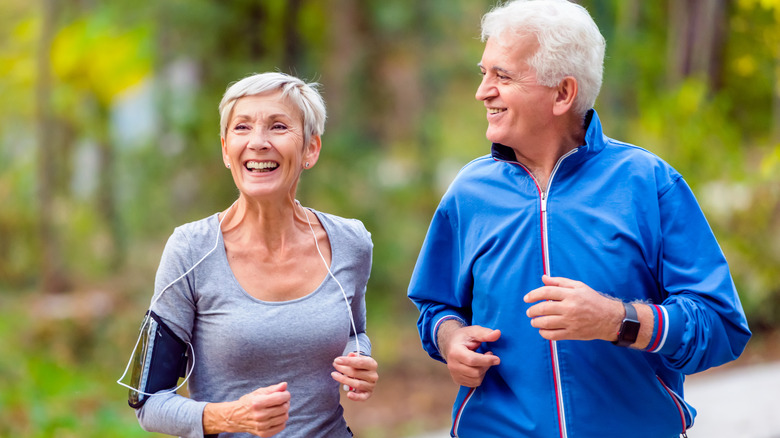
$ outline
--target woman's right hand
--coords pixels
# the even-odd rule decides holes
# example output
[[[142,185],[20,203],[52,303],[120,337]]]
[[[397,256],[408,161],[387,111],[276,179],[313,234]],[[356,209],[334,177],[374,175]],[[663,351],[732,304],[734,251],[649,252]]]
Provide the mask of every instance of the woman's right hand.
[[[285,428],[288,417],[291,396],[287,389],[287,383],[283,382],[278,384],[258,389],[245,395],[233,402],[215,403],[206,404],[203,414],[203,422],[204,434],[214,434],[224,432],[243,432],[262,437],[269,437],[280,432]]]

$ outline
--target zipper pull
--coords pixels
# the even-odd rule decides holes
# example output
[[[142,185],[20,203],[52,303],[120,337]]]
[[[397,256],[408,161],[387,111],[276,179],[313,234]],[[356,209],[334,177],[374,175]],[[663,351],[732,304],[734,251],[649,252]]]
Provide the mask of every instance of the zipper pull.
[[[547,207],[547,200],[546,193],[544,192],[542,192],[541,199],[541,209],[542,213],[546,213]]]

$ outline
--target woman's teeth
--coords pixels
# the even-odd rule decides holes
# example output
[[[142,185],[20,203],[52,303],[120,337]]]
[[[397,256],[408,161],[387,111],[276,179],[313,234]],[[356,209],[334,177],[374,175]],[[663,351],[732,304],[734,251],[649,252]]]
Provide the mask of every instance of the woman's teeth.
[[[278,163],[267,161],[260,162],[256,161],[250,161],[246,163],[246,168],[251,171],[255,171],[264,172],[273,170],[278,167]]]

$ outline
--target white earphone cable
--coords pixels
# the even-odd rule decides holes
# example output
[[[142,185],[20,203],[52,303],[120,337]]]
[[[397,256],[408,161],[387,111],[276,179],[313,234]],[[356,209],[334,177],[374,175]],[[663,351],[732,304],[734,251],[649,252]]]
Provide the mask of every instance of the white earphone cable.
[[[320,249],[317,238],[307,212],[297,199],[295,202],[303,211],[314,240],[316,249],[330,277],[336,282],[340,289],[344,298],[347,308],[352,330],[355,335],[355,351],[359,354],[361,353],[355,321],[349,300],[341,284],[332,272]]]
[[[151,311],[154,305],[170,287],[185,277],[191,272],[212,253],[218,248],[221,232],[221,226],[226,217],[237,201],[235,201],[225,212],[218,225],[217,234],[213,248],[209,251],[196,263],[184,273],[167,285],[152,301],[148,310]],[[118,384],[141,394],[149,396],[154,395],[132,387],[122,382],[128,372],[133,361],[134,354],[140,343],[143,336],[143,328],[139,333],[137,340],[133,349],[133,353],[130,358],[122,375],[117,381]],[[195,358],[194,348],[190,342],[186,342],[191,355],[191,361],[192,365],[189,369],[183,381],[176,388],[156,393],[157,394],[165,394],[174,392],[181,388],[189,379],[194,368]],[[146,321],[150,316],[148,312],[141,327],[146,326]]]

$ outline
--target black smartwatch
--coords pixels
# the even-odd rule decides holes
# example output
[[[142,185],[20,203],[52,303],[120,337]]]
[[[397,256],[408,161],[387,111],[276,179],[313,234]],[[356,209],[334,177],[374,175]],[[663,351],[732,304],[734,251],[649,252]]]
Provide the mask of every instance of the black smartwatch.
[[[635,307],[632,304],[623,302],[623,305],[625,309],[625,316],[621,324],[618,334],[617,340],[612,343],[622,347],[627,347],[635,343],[640,329],[640,325]]]

